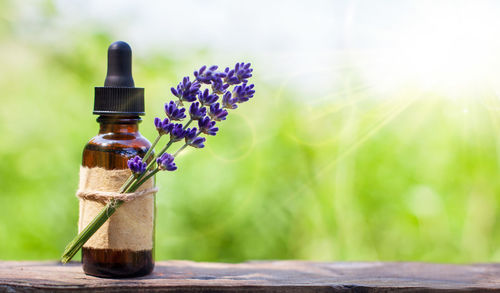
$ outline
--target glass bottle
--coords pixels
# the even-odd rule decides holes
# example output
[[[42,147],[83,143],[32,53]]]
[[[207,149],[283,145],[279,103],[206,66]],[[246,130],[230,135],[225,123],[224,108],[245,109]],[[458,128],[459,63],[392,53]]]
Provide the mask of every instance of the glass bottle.
[[[102,115],[97,120],[100,124],[100,129],[98,135],[91,139],[85,147],[83,153],[82,166],[90,168],[99,167],[109,170],[120,169],[128,169],[127,164],[128,159],[137,155],[143,157],[151,145],[149,141],[141,135],[138,128],[138,124],[141,120],[139,116],[124,116]],[[152,272],[154,265],[154,260],[153,249],[140,251],[86,248],[82,248],[82,259],[83,269],[86,274],[103,277],[134,277],[146,275]]]
[[[108,66],[104,87],[95,87],[94,114],[99,115],[97,121],[100,125],[99,133],[87,143],[83,151],[82,166],[85,175],[80,174],[80,185],[91,182],[95,191],[117,192],[119,188],[114,185],[121,185],[131,173],[128,169],[127,160],[138,155],[143,157],[151,146],[150,142],[139,133],[138,125],[141,121],[140,115],[144,115],[144,88],[136,88],[132,76],[132,54],[130,46],[124,42],[119,41],[110,45],[108,49]],[[83,269],[86,274],[102,277],[117,278],[142,276],[152,272],[154,265],[154,231],[155,199],[154,195],[148,194],[124,203],[117,210],[104,225],[84,245],[82,249],[82,261]],[[80,230],[104,207],[105,203],[86,199],[80,199]],[[149,183],[154,186],[154,181]]]

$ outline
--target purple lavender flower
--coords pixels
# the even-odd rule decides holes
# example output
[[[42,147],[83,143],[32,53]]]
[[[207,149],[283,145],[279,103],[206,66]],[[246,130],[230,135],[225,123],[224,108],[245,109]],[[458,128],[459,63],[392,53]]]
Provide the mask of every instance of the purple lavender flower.
[[[198,99],[203,106],[209,106],[214,103],[218,100],[218,96],[215,94],[210,94],[208,89],[205,89],[202,93],[201,90],[198,94]]]
[[[177,167],[175,163],[174,162],[174,156],[170,154],[166,153],[164,153],[158,158],[157,159],[158,168],[162,170],[173,171],[177,169]]]
[[[216,128],[215,126],[216,122],[215,121],[211,121],[209,117],[205,117],[202,119],[198,120],[198,124],[200,131],[208,135],[210,135],[214,136],[218,130],[217,126]]]
[[[182,124],[179,123],[174,125],[173,126],[170,132],[170,139],[174,142],[178,141],[183,139],[185,135],[185,131]]]
[[[210,116],[212,120],[219,121],[226,120],[226,116],[228,115],[228,112],[221,107],[219,103],[215,103],[210,106],[209,116]]]
[[[229,87],[230,85],[223,82],[223,79],[220,77],[216,78],[215,77],[212,81],[212,91],[216,94],[221,95],[225,93]]]
[[[168,117],[172,120],[180,121],[186,117],[185,112],[185,108],[178,108],[175,102],[174,101],[170,101],[170,102],[165,104],[165,112]]]
[[[235,68],[231,70],[228,66],[224,72],[226,76],[225,75],[224,81],[228,84],[233,85],[238,84],[243,82],[247,82],[248,78],[252,77],[252,73],[253,69],[249,67],[252,65],[249,63],[245,64],[244,62],[240,63],[236,63]]]
[[[207,138],[202,137],[198,137],[199,134],[197,128],[194,127],[186,130],[185,142],[189,145],[196,148],[203,148],[204,146],[203,142],[204,143],[206,139]]]
[[[196,120],[198,120],[206,116],[206,112],[207,112],[205,107],[201,107],[200,109],[200,105],[199,102],[195,102],[191,104],[190,107],[189,111],[191,119]]]
[[[238,99],[237,100],[238,103],[242,103],[247,101],[251,98],[252,98],[255,92],[255,90],[253,90],[254,86],[253,84],[252,84],[248,86],[246,82],[241,85],[235,87],[232,94],[234,99]]]
[[[171,88],[171,92],[172,92],[174,96],[178,97],[180,101],[181,104],[182,102],[183,101],[192,102],[196,100],[196,95],[198,92],[200,88],[201,84],[197,81],[191,82],[188,77],[184,77],[182,82],[178,84],[177,88]]]
[[[159,135],[162,135],[170,133],[171,129],[173,128],[173,124],[169,122],[169,120],[170,119],[166,118],[162,121],[161,119],[156,117],[154,120],[154,123],[156,128],[159,133]]]
[[[141,174],[145,172],[147,165],[146,163],[142,161],[141,157],[137,156],[135,156],[135,157],[128,160],[127,164],[129,169],[135,174]]]
[[[195,148],[204,148],[204,143],[206,140],[206,138],[204,137],[196,137],[187,144]]]
[[[222,99],[222,104],[223,108],[230,109],[235,109],[239,106],[236,104],[238,100],[239,99],[233,98],[231,92],[227,91],[224,95]]]
[[[194,138],[198,135],[197,128],[195,127],[191,128],[187,128],[185,131],[185,138],[186,142]]]
[[[225,76],[225,74],[224,73],[216,72],[218,68],[218,66],[214,65],[210,67],[209,67],[207,71],[207,66],[203,65],[198,71],[194,71],[194,75],[196,80],[201,83],[208,84],[209,84],[215,79],[217,79]]]

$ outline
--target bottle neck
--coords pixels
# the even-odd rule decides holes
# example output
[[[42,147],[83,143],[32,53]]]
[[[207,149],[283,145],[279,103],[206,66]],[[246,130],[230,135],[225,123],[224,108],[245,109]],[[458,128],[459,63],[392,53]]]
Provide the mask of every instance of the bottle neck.
[[[138,124],[143,120],[138,116],[128,116],[106,115],[102,115],[97,118],[97,121],[100,125],[99,134],[114,133],[136,133],[140,130]]]

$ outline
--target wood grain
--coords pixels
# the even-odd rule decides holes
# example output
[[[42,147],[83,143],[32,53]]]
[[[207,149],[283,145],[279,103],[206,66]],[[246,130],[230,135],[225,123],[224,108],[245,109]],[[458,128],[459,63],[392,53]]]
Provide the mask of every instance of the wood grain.
[[[53,262],[8,262],[0,262],[0,292],[52,292],[57,291],[74,292],[232,292],[425,292],[429,291],[448,292],[457,291],[500,292],[500,264],[481,264],[461,265],[418,263],[398,263],[362,262],[332,263],[297,261],[256,261],[238,264],[193,262],[189,261],[166,261],[157,263],[153,274],[145,277],[130,279],[104,279],[84,275],[79,263],[64,265]]]

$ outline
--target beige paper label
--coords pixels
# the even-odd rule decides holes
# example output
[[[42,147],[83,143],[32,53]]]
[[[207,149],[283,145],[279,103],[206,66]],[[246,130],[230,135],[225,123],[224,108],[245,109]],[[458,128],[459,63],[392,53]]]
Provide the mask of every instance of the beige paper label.
[[[127,250],[137,251],[144,250],[151,250],[153,246],[154,212],[154,194],[146,194],[127,202],[123,203],[115,212],[84,245],[85,248],[104,249]],[[111,192],[117,192],[130,175],[131,173],[129,169],[117,170],[108,170],[97,167],[93,168],[81,167],[79,189],[88,192],[96,191]],[[105,204],[97,201],[80,198],[80,204],[79,233],[85,228],[105,206]],[[137,192],[154,188],[153,177],[138,188]]]

